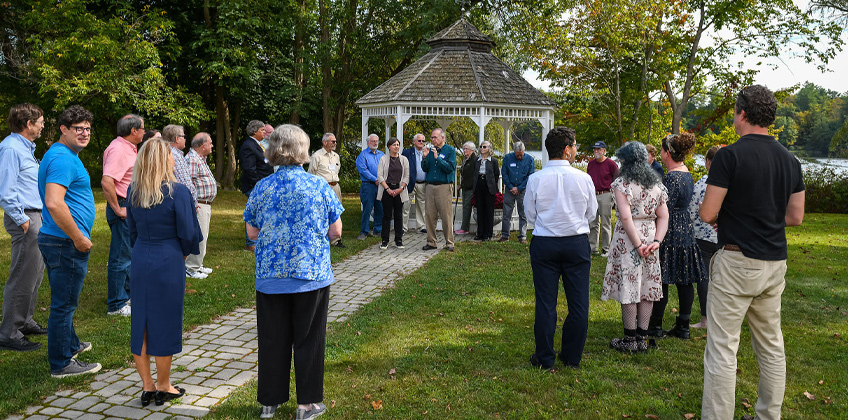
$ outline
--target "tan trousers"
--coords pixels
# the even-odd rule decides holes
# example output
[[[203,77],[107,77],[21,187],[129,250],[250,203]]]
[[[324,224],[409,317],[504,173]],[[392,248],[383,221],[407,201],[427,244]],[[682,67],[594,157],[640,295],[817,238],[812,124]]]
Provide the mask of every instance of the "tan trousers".
[[[751,343],[759,364],[760,372],[757,403],[754,409],[759,420],[780,420],[781,408],[785,390],[786,366],[783,335],[781,329],[781,296],[785,286],[786,261],[766,261],[747,258],[740,252],[718,249],[711,262],[707,317],[709,329],[704,357],[704,385],[702,401],[702,420],[729,420],[734,418],[737,353],[743,319],[747,318],[751,336]]]
[[[198,203],[199,208],[197,214],[199,224],[204,239],[199,243],[200,254],[191,254],[186,259],[186,267],[188,271],[193,272],[198,271],[203,265],[203,261],[205,256],[211,218],[211,205]]]
[[[453,217],[452,198],[453,184],[445,184],[439,185],[427,184],[426,189],[426,214],[427,244],[436,247],[436,232],[437,222],[440,216],[442,223],[442,228],[445,238],[445,246],[454,247]]]
[[[403,224],[407,229],[412,230],[409,224],[409,217],[411,208],[413,205],[413,198],[415,202],[416,229],[419,230],[425,226],[425,205],[426,199],[425,197],[426,183],[416,183],[411,193],[409,193],[409,200],[404,204],[403,211]]]

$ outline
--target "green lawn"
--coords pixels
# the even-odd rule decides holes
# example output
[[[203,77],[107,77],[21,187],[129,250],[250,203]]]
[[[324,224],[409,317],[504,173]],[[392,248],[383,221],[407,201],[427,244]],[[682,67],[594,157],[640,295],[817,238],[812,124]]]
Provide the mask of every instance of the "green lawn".
[[[184,325],[187,331],[235,308],[253,306],[255,302],[253,254],[243,251],[244,243],[243,223],[241,217],[246,197],[239,192],[221,191],[214,203],[207,254],[204,264],[215,269],[214,274],[204,280],[188,279],[184,316]],[[93,350],[80,356],[83,360],[100,362],[106,370],[129,367],[132,359],[129,349],[129,318],[106,316],[106,272],[110,235],[105,219],[105,202],[100,190],[95,190],[97,217],[92,233],[93,245],[86,278],[75,317],[75,326],[80,339],[93,342]],[[20,413],[29,405],[38,404],[41,398],[51,395],[60,389],[84,387],[92,379],[91,375],[60,380],[50,378],[47,360],[46,336],[29,337],[45,344],[40,350],[26,353],[0,350],[0,383],[8,384],[0,388],[0,420],[13,413]],[[334,261],[343,259],[379,241],[377,237],[358,242],[355,238],[359,231],[359,195],[344,198],[345,207],[355,211],[346,211],[343,215],[343,241],[347,248],[332,247],[332,257]],[[35,319],[46,327],[50,300],[49,285],[46,274],[39,292],[38,304]],[[4,285],[8,275],[10,239],[6,231],[0,228],[0,282]]]
[[[326,418],[573,418],[578,419],[643,418],[649,414],[677,420],[689,413],[699,414],[703,373],[702,358],[705,341],[701,336],[689,341],[666,339],[659,342],[659,349],[644,355],[624,356],[608,348],[608,339],[622,334],[618,303],[598,300],[605,259],[593,260],[589,336],[581,369],[549,372],[532,369],[527,360],[533,349],[533,288],[526,245],[508,243],[458,243],[457,253],[441,253],[346,321],[329,325],[324,400],[329,408]],[[809,214],[802,227],[789,229],[790,255],[783,314],[788,360],[788,381],[783,413],[785,419],[845,419],[848,400],[848,352],[845,340],[848,333],[848,287],[844,280],[848,265],[848,215]],[[240,214],[245,198],[238,193],[223,193],[213,207],[213,225],[207,265],[220,268],[209,279],[190,282],[197,293],[186,296],[186,328],[203,323],[235,307],[253,305],[252,256],[244,252]],[[105,368],[122,368],[130,362],[128,320],[105,317],[105,266],[109,236],[99,199],[95,245],[76,323],[80,338],[94,342],[94,350],[84,355],[85,360],[102,362]],[[0,391],[0,418],[21,410],[62,387],[82,387],[89,378],[60,381],[49,378],[45,349],[30,353],[0,352],[0,376],[8,385]],[[746,331],[740,349],[737,416],[753,412],[744,405],[756,403],[757,366]],[[210,414],[210,418],[252,419],[258,416],[254,382],[240,389]],[[357,196],[345,200],[345,250],[332,250],[335,262],[378,240],[356,241],[359,211]],[[294,400],[283,406],[275,418],[289,418],[294,412]],[[48,307],[49,290],[46,281],[40,292],[41,307]],[[0,255],[8,255],[8,235],[0,235]],[[8,270],[8,258],[0,259],[0,274]],[[46,323],[46,312],[39,311],[37,320]],[[565,316],[565,301],[561,298],[560,315]],[[672,315],[669,311],[665,322],[671,326]],[[676,296],[672,296],[670,307],[676,306]]]

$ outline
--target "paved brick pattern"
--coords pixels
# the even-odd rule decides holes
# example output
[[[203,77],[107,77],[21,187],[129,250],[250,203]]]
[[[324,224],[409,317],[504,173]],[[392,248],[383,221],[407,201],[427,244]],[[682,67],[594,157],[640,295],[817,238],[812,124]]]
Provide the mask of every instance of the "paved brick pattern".
[[[254,378],[257,370],[256,315],[254,308],[239,308],[210,324],[201,326],[183,335],[183,353],[175,355],[172,365],[172,382],[186,389],[186,395],[177,402],[156,407],[152,402],[148,407],[142,407],[139,398],[141,387],[140,377],[134,368],[100,371],[87,392],[61,391],[45,399],[43,405],[28,407],[25,415],[10,416],[6,420],[60,418],[80,420],[123,419],[161,420],[167,418],[182,420],[202,417],[214,406],[227,398],[231,392]],[[422,246],[426,243],[426,235],[411,231],[404,238],[406,248],[398,249],[392,244],[387,250],[381,250],[378,245],[367,248],[355,256],[333,265],[336,281],[331,287],[328,322],[342,321],[361,306],[369,302],[397,279],[413,272],[439,251],[421,251]],[[436,235],[440,249],[444,243],[443,235]],[[470,239],[470,235],[457,235],[456,240]]]

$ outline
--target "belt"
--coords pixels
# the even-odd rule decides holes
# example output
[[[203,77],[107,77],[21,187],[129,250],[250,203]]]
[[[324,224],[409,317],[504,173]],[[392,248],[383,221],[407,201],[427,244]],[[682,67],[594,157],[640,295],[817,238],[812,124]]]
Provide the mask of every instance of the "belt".
[[[427,184],[433,185],[437,185],[435,186],[441,185],[445,185],[448,183],[438,182],[430,182]]]
[[[605,189],[607,190],[596,190],[595,193],[597,195],[599,195],[610,192],[611,190],[609,189]]]
[[[331,186],[334,186],[338,184],[338,182],[329,182],[328,180],[328,184]]]
[[[741,252],[741,250],[739,246],[737,245],[729,244],[725,244],[723,247],[724,250],[737,252]]]
[[[201,204],[210,205],[212,204],[212,200],[202,200],[198,199],[197,202]]]
[[[41,213],[42,211],[42,209],[24,209],[24,212],[37,212]]]
[[[391,188],[399,188],[400,184],[398,183],[387,183],[387,185]]]

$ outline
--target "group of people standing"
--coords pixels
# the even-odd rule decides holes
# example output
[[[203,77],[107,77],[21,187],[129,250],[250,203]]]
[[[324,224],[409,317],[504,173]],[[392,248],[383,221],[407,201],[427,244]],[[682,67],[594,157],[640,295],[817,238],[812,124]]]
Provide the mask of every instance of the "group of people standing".
[[[804,185],[800,162],[767,132],[775,119],[777,103],[773,93],[762,85],[744,87],[736,97],[733,124],[741,139],[729,146],[707,150],[706,161],[709,174],[695,184],[683,162],[696,143],[692,134],[669,135],[662,140],[661,158],[669,172],[660,178],[644,144],[629,141],[616,152],[621,165],[620,174],[609,183],[619,217],[611,239],[601,298],[621,302],[624,337],[611,340],[610,347],[626,353],[646,352],[652,343],[647,337],[671,336],[689,339],[689,317],[694,299],[694,284],[698,284],[703,319],[696,326],[709,327],[704,358],[704,379],[701,417],[705,419],[732,419],[735,405],[736,358],[743,320],[747,318],[753,345],[760,367],[759,397],[754,409],[759,419],[779,419],[785,388],[786,366],[781,323],[781,295],[785,285],[787,250],[785,227],[802,224],[804,213]],[[525,203],[529,219],[535,226],[530,255],[536,296],[535,351],[530,358],[531,365],[551,369],[557,356],[567,368],[579,366],[588,330],[588,293],[590,258],[589,222],[598,213],[597,191],[591,176],[569,166],[577,149],[573,130],[559,126],[549,132],[545,145],[552,161],[529,179]],[[562,344],[558,356],[553,347],[556,316],[557,283],[561,277],[568,302],[568,314],[563,324]],[[662,319],[668,299],[668,285],[676,285],[680,304],[674,328],[662,330]]]
[[[182,151],[186,143],[182,126],[168,125],[161,131],[145,130],[143,118],[130,113],[119,120],[117,126],[118,135],[104,152],[102,185],[107,204],[106,219],[112,233],[107,274],[107,315],[132,316],[130,345],[143,385],[141,400],[144,406],[153,401],[158,405],[182,395],[185,391],[170,384],[170,359],[181,350],[183,303],[187,273],[185,257],[196,255],[196,267],[202,268],[203,255],[199,247],[205,236],[200,225],[205,223],[198,213],[199,199],[214,199],[216,187],[205,160],[212,147],[209,134],[201,133],[195,137],[189,157],[196,167],[191,169]],[[0,348],[18,351],[36,351],[42,344],[27,340],[26,335],[47,334],[47,356],[52,377],[61,378],[100,371],[102,365],[81,360],[76,356],[92,348],[92,343],[81,341],[75,331],[73,318],[86,274],[91,246],[91,231],[95,218],[95,204],[89,174],[78,155],[90,143],[93,114],[77,104],[63,111],[57,119],[60,135],[39,162],[34,156],[35,143],[44,125],[44,112],[33,104],[21,104],[11,108],[9,120],[13,133],[0,143],[0,166],[3,170],[0,191],[7,231],[12,235],[12,265],[4,296],[3,334],[0,338]],[[50,309],[47,328],[42,327],[31,318],[44,268],[51,284]],[[156,357],[157,381],[152,381],[149,356]]]

